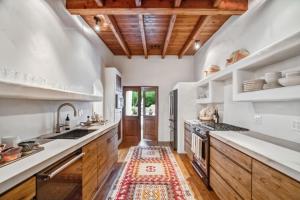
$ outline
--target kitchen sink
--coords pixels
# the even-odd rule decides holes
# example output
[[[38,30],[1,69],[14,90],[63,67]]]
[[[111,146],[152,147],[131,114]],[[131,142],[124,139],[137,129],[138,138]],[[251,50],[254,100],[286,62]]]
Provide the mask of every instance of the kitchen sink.
[[[87,135],[97,130],[95,129],[77,129],[70,131],[62,134],[46,138],[49,139],[77,139]]]

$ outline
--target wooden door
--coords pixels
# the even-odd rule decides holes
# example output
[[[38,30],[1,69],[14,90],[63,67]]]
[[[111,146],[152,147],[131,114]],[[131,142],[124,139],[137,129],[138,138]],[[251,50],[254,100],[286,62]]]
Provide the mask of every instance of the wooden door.
[[[134,143],[138,143],[141,139],[140,113],[141,109],[140,102],[141,104],[141,88],[139,87],[130,87],[124,86],[123,91],[123,95],[125,103],[124,102],[123,119],[123,134],[124,140],[125,142]]]
[[[153,141],[157,141],[158,135],[158,87],[142,87],[142,96],[143,100],[142,107],[143,114],[142,118],[143,134],[143,139],[151,140]]]

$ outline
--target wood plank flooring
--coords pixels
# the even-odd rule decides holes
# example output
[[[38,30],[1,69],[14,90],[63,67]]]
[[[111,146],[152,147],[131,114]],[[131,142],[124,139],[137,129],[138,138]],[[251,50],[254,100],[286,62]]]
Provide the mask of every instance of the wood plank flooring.
[[[195,199],[198,200],[219,200],[215,193],[213,191],[209,191],[203,183],[199,176],[197,175],[192,166],[189,159],[188,158],[185,154],[178,154],[177,152],[173,152],[182,172],[189,186],[194,193],[195,195]],[[170,144],[166,143],[161,143],[147,142],[143,141],[138,144],[123,143],[119,146],[118,159],[118,163],[113,171],[111,175],[106,182],[100,192],[95,199],[98,200],[104,200],[108,194],[112,185],[114,181],[117,177],[121,169],[122,169],[123,163],[130,147],[133,146],[139,145],[140,146],[151,146],[156,145],[163,146],[167,146]]]

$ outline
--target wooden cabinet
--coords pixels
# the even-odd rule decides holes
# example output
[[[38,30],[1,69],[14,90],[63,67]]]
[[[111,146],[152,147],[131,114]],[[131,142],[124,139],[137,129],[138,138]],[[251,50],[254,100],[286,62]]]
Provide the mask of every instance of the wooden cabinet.
[[[191,125],[190,125],[186,123],[184,125],[184,136],[185,140],[184,147],[185,151],[187,154],[187,155],[191,161],[193,158],[193,154],[191,150],[191,144],[192,136],[192,132],[191,128],[192,129]]]
[[[7,192],[0,196],[0,200],[32,200],[36,195],[36,179],[37,178],[33,177],[25,181],[20,184]]]
[[[300,183],[271,168],[253,159],[252,182],[252,199],[257,200],[300,200]]]
[[[210,147],[210,164],[212,169],[226,182],[225,185],[228,184],[227,188],[228,187],[230,187],[239,194],[242,198],[246,200],[250,200],[251,198],[251,173],[250,173],[246,170],[234,162],[229,158],[217,150],[213,147]],[[216,191],[221,188],[218,187],[213,189]]]
[[[266,200],[300,200],[300,183],[294,180],[272,168],[267,166],[243,153],[220,141],[210,136],[210,185],[221,200],[241,199]]]
[[[252,168],[252,158],[241,152],[212,137],[210,137],[210,145],[212,146],[219,151],[235,162],[248,171],[251,172]]]
[[[212,168],[210,170],[210,185],[214,190],[218,197],[222,200],[242,200],[242,199],[239,194],[232,189],[216,171]]]
[[[95,140],[84,146],[82,150],[85,154],[83,161],[83,200],[89,200],[93,199],[96,193],[100,190],[103,185],[105,181],[109,176],[112,171],[114,166],[118,159],[118,141],[117,128],[114,128],[101,136]]]
[[[83,158],[82,177],[82,194],[83,200],[89,200],[93,199],[95,194],[97,190],[97,140],[94,140],[88,144],[83,147],[82,150],[85,154]]]
[[[97,142],[98,148],[98,158],[97,156],[98,162],[98,167],[97,165],[98,173],[97,171],[98,179],[98,187],[101,187],[106,179],[110,174],[114,166],[118,159],[118,140],[117,129],[113,129],[104,135],[99,138],[98,138]]]

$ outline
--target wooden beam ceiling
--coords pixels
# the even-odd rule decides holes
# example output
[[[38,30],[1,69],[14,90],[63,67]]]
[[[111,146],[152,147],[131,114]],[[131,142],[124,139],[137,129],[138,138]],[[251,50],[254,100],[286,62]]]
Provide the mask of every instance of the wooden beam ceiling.
[[[200,15],[240,15],[244,13],[246,11],[242,10],[227,10],[215,8],[160,8],[144,8],[138,7],[140,8],[92,8],[88,9],[82,8],[74,8],[68,9],[71,14],[79,15],[83,16],[96,15],[185,15],[183,16]]]
[[[95,26],[94,16],[98,15],[104,22],[101,23],[101,32],[97,33],[98,35],[112,52],[116,55],[125,55],[129,58],[133,55],[144,55],[146,59],[150,55],[161,55],[163,59],[167,55],[176,55],[180,58],[185,55],[195,55],[195,50],[193,47],[194,42],[200,40],[202,45],[221,27],[230,16],[235,15],[241,15],[247,10],[248,0],[66,0],[66,6],[71,14],[81,15],[91,28]]]
[[[173,30],[176,20],[177,15],[172,15],[170,19],[169,25],[165,40],[163,49],[162,54],[162,58],[166,58],[165,57],[167,50],[170,40]],[[179,7],[181,3],[181,0],[175,0],[174,5],[174,7]]]
[[[197,37],[200,33],[201,30],[205,25],[208,21],[209,17],[207,16],[201,16],[197,23],[197,24],[187,40],[184,45],[182,49],[179,54],[179,58],[183,58],[182,57],[188,50],[195,41]]]
[[[104,15],[105,20],[106,22],[110,27],[115,36],[118,41],[124,52],[127,56],[129,58],[131,58],[131,54],[129,49],[120,31],[116,21],[115,20],[113,16],[108,15]]]

